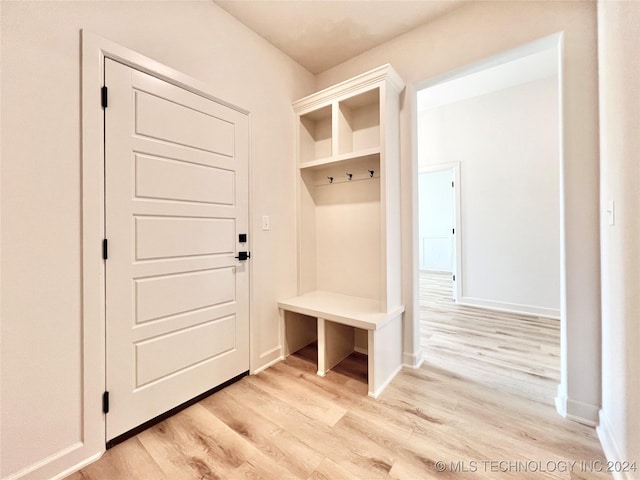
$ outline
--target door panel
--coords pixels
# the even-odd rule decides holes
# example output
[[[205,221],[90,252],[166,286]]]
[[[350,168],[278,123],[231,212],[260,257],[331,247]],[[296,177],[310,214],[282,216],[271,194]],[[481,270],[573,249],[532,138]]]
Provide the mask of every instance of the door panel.
[[[136,292],[136,320],[137,324],[193,310],[209,307],[223,303],[235,301],[234,272],[233,268],[226,267],[218,269],[161,276],[134,280]]]
[[[198,110],[209,110],[206,105],[199,102],[186,101],[182,105],[174,102],[177,98],[168,99],[150,95],[144,92],[135,91],[135,131],[138,135],[150,137],[161,140],[228,156],[233,156],[234,137],[234,124],[214,117],[211,111],[207,113]]]
[[[105,228],[109,244],[109,257],[106,261],[106,294],[107,389],[110,393],[110,411],[107,417],[107,441],[112,439],[249,369],[248,265],[235,259],[238,249],[247,247],[237,242],[239,233],[248,233],[248,120],[246,115],[172,84],[107,59],[105,63],[105,82],[109,91],[109,104],[105,112]]]
[[[232,316],[211,320],[203,325],[199,325],[138,342],[135,345],[137,375],[136,376],[136,388],[144,385],[173,373],[179,372],[189,367],[208,360],[230,351],[235,348],[235,331],[236,318]],[[170,357],[167,352],[172,352]]]
[[[236,227],[234,219],[226,218],[200,218],[182,217],[169,215],[165,217],[147,216],[135,216],[135,236],[136,260],[161,259],[199,255],[229,254],[234,252],[235,246],[235,233]]]
[[[234,205],[234,172],[220,168],[191,164],[164,158],[145,155],[136,155],[136,198],[148,198],[173,201],[183,201],[227,205]],[[218,185],[218,189],[211,189],[212,184]]]

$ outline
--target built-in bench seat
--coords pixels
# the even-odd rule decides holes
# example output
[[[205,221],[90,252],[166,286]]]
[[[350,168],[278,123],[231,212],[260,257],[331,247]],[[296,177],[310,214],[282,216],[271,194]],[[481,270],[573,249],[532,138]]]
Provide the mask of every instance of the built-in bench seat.
[[[333,367],[356,350],[356,328],[367,332],[368,377],[368,395],[376,398],[399,371],[402,365],[402,326],[401,321],[404,307],[400,306],[388,312],[381,312],[379,301],[322,291],[315,291],[282,301],[277,304],[281,310],[284,335],[285,355],[295,352],[317,338],[318,346],[318,375],[323,376]],[[317,319],[316,331],[312,333],[309,323],[298,317],[287,318],[287,312]]]

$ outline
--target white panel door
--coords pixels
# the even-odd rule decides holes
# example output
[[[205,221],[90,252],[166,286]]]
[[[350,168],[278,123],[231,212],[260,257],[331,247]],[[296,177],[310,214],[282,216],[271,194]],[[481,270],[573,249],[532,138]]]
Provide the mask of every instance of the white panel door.
[[[433,271],[454,272],[455,243],[454,234],[455,220],[453,178],[453,170],[444,170],[442,171],[427,171],[419,174],[419,232],[420,240],[419,249],[420,269]]]
[[[248,120],[246,115],[184,89],[111,60],[105,60],[105,83],[108,88],[108,106],[105,111],[105,228],[108,241],[108,258],[106,262],[106,313],[107,389],[110,394],[110,411],[107,416],[107,441],[112,439],[228,380],[249,370],[249,345],[248,264],[235,258],[239,250],[247,250],[247,244],[239,242],[238,234],[248,232]]]

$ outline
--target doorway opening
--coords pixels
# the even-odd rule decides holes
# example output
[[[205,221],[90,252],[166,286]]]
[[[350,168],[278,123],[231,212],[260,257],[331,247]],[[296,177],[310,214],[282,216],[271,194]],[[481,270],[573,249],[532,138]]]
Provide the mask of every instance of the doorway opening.
[[[418,232],[420,312],[420,345],[425,362],[504,391],[552,405],[560,379],[561,334],[560,127],[559,51],[557,44],[532,51],[527,51],[434,81],[417,93],[418,170]]]
[[[460,200],[459,196],[460,188],[460,172],[458,163],[444,163],[424,166],[420,168],[418,176],[418,196],[419,214],[418,229],[419,271],[432,275],[432,280],[441,279],[439,283],[446,282],[446,288],[451,291],[446,295],[456,302],[460,294],[456,278],[460,278],[459,265],[458,259],[461,251],[460,238]],[[439,288],[434,283],[431,288]]]

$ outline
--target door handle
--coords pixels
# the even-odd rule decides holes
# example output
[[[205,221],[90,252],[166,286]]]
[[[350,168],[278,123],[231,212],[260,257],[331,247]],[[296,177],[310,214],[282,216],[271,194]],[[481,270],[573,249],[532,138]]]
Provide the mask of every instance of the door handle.
[[[241,261],[244,261],[250,258],[250,252],[244,251],[240,251],[239,253],[238,251],[238,256],[234,257],[235,258]]]

